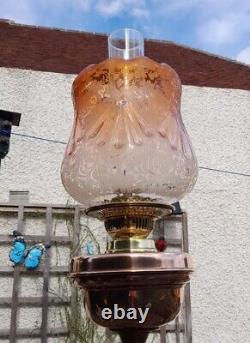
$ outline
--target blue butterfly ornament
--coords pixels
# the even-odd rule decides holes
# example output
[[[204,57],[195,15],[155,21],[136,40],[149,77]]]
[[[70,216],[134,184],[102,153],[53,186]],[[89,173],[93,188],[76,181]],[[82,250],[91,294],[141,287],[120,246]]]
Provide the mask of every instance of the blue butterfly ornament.
[[[26,243],[24,240],[24,238],[21,233],[15,230],[13,232],[13,236],[15,239],[12,245],[12,247],[10,251],[9,256],[10,261],[14,263],[16,265],[21,263],[23,259],[26,249]]]
[[[9,256],[10,261],[14,263],[14,265],[24,264],[25,268],[29,270],[31,270],[36,269],[39,265],[44,252],[50,247],[49,245],[45,245],[42,243],[35,244],[35,245],[27,249],[27,245],[22,234],[19,232],[15,230],[13,233],[14,240],[10,251]]]

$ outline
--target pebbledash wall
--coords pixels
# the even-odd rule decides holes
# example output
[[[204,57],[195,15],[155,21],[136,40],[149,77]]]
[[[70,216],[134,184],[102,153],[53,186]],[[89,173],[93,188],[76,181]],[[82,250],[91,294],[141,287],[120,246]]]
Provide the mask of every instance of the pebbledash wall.
[[[183,207],[188,211],[189,219],[190,252],[194,259],[195,269],[191,282],[193,337],[194,343],[246,343],[249,339],[249,318],[250,314],[249,293],[250,276],[249,269],[250,248],[249,221],[249,177],[230,173],[200,169],[197,183],[192,193],[181,202]],[[210,64],[222,63],[210,75],[204,61],[202,66],[204,73],[199,75],[197,71],[182,69],[180,75],[184,81],[182,101],[182,115],[196,152],[200,166],[245,174],[250,174],[249,152],[250,76],[250,67],[241,65],[199,52],[202,56],[207,58]],[[10,66],[1,62],[0,75],[0,108],[22,113],[20,127],[13,129],[15,133],[36,136],[63,142],[68,140],[73,118],[73,109],[71,99],[71,85],[77,73],[68,71],[60,72],[50,65],[47,71],[44,64],[37,68],[22,61],[11,58],[15,52],[10,52]],[[29,190],[31,202],[65,203],[73,200],[65,193],[60,180],[60,167],[65,148],[64,144],[45,141],[12,135],[9,156],[2,162],[0,180],[0,202],[8,201],[10,190]],[[229,71],[224,73],[228,78],[223,84],[223,77],[218,81],[223,66]],[[183,48],[191,60],[196,53],[192,49]],[[16,32],[22,32],[23,26],[4,23],[4,30],[9,24],[15,27]],[[34,36],[44,29],[23,27],[32,31]],[[178,54],[176,49],[176,57],[182,64],[186,63],[182,58],[183,54]],[[173,43],[156,43],[165,49]],[[60,64],[60,52],[56,56]],[[99,37],[92,35],[93,41]],[[66,33],[61,31],[62,39]]]

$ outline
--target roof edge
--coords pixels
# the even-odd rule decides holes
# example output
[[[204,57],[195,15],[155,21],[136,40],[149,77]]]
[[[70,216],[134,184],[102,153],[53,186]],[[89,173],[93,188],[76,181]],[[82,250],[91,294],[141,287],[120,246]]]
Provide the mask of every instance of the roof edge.
[[[0,67],[36,70],[69,74],[77,74],[85,67],[90,64],[97,63],[107,58],[107,34],[103,33],[89,32],[23,24],[13,21],[0,19],[0,28],[2,35],[0,42]],[[145,50],[148,57],[160,62],[168,63],[179,75],[183,84],[188,85],[250,90],[250,66],[241,62],[196,49],[170,41],[145,38]]]
[[[106,37],[107,38],[109,34],[100,32],[93,32],[81,30],[73,29],[66,29],[58,27],[51,27],[36,25],[27,24],[15,22],[14,20],[4,19],[5,18],[0,18],[0,25],[1,23],[2,22],[7,23],[10,25],[18,26],[22,27],[33,28],[44,30],[48,30],[62,32],[66,32],[78,34],[84,34],[93,36],[93,35],[97,36]],[[156,43],[168,45],[169,44],[174,45],[177,47],[188,49],[192,51],[201,53],[213,57],[227,61],[232,63],[239,64],[245,66],[250,67],[250,65],[231,58],[216,54],[205,50],[192,47],[185,44],[177,43],[173,41],[169,40],[150,38],[145,36],[144,40],[148,42],[156,42]]]

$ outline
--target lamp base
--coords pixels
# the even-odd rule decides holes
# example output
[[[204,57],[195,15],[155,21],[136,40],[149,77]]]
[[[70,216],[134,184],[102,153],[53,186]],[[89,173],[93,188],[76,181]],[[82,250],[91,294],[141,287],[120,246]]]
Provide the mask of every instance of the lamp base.
[[[173,320],[178,314],[180,310],[183,297],[183,286],[189,281],[192,270],[192,262],[190,256],[184,253],[119,253],[109,254],[107,253],[102,255],[82,256],[73,258],[71,265],[71,272],[70,276],[74,283],[83,291],[84,297],[84,304],[88,314],[93,321],[97,324],[117,332],[122,333],[122,338],[124,343],[128,342],[128,338],[131,337],[130,342],[143,342],[146,337],[145,333],[158,329],[161,326]],[[139,321],[139,308],[146,312],[147,308],[147,314],[143,321]],[[133,340],[129,332],[141,334],[139,341]],[[108,308],[112,317],[108,319],[103,316],[103,312]],[[123,315],[119,318],[115,315],[117,308],[122,309]],[[135,317],[131,318],[129,314],[132,308],[135,310]]]

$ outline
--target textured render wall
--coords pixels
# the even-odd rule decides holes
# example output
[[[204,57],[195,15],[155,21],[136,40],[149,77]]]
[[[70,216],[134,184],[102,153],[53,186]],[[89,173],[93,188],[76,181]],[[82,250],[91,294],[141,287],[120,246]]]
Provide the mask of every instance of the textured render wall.
[[[189,214],[190,249],[195,262],[195,271],[192,282],[193,330],[194,343],[244,343],[248,341],[250,309],[249,298],[249,251],[250,239],[249,230],[249,178],[241,176],[219,173],[200,169],[198,181],[193,192],[181,202]],[[250,92],[238,90],[206,88],[183,86],[182,107],[183,118],[195,148],[200,166],[250,173],[250,165],[246,155],[249,150],[249,128]],[[66,141],[72,124],[73,112],[70,96],[70,89],[74,76],[70,75],[0,68],[0,108],[22,112],[21,126],[14,131],[47,138]],[[65,145],[12,136],[10,152],[2,165],[0,179],[0,201],[8,201],[8,190],[30,190],[31,202],[42,202],[65,203],[69,200],[60,183],[60,167]]]

